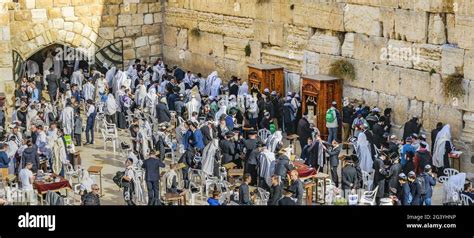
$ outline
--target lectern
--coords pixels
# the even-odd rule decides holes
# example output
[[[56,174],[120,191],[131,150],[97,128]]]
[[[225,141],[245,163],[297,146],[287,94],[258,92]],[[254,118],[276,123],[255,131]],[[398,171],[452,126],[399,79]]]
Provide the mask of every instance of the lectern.
[[[341,114],[342,112],[342,80],[338,78],[326,75],[302,75],[302,112],[308,112],[308,119],[311,124],[312,121],[319,130],[323,139],[327,139],[328,135],[328,131],[326,127],[326,111],[330,108],[333,101],[337,101],[337,108]],[[338,133],[339,140],[341,137],[342,128],[339,128]]]
[[[283,67],[276,66],[272,65],[262,64],[258,64],[254,65],[248,65],[249,71],[248,81],[249,87],[249,91],[253,92],[257,92],[263,93],[264,89],[267,88],[271,91],[275,91],[280,93],[280,95],[284,95],[285,91],[284,76]]]

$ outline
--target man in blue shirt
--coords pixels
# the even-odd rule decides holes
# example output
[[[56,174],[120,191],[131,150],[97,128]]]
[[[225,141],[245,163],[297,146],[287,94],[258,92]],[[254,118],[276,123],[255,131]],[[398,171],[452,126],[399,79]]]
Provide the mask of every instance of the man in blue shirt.
[[[148,205],[156,205],[160,204],[159,183],[160,185],[160,168],[164,168],[165,164],[157,157],[158,153],[154,151],[150,151],[150,158],[144,161],[142,167],[145,171],[145,177],[148,193]]]
[[[433,190],[433,188],[436,184],[436,180],[433,175],[432,173],[432,169],[430,165],[426,165],[424,168],[424,173],[421,175],[424,180],[424,187],[425,185],[424,191],[424,195],[422,192],[422,201],[421,205],[423,205],[423,202],[426,206],[430,206],[431,205],[431,201]]]
[[[7,148],[8,150],[8,145],[5,143],[1,143],[0,146],[0,176],[2,180],[7,178],[5,177],[8,176],[8,169],[10,161],[6,153]],[[1,183],[1,179],[0,181]]]
[[[411,151],[411,152],[415,153],[416,152],[414,147],[412,145],[412,141],[413,141],[411,137],[407,137],[409,138],[406,138],[406,142],[403,146],[401,152],[401,164],[403,168],[404,168],[407,162],[406,158],[406,154]]]

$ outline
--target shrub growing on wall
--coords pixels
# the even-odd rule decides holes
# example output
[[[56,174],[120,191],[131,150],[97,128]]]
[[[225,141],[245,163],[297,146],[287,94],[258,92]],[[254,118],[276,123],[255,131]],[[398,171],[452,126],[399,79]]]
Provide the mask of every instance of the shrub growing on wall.
[[[201,32],[200,31],[198,28],[193,28],[190,33],[191,33],[192,36],[196,37],[200,37]]]
[[[354,67],[349,61],[341,59],[342,60],[338,60],[331,64],[329,73],[333,76],[338,77],[344,80],[354,80],[355,78],[355,71]]]
[[[456,97],[460,97],[465,95],[465,91],[462,84],[464,76],[460,73],[457,72],[446,77],[442,79],[443,85],[443,89],[445,97],[450,98]]]
[[[250,44],[248,44],[244,47],[246,48],[244,49],[246,57],[249,57],[251,54],[251,48]]]

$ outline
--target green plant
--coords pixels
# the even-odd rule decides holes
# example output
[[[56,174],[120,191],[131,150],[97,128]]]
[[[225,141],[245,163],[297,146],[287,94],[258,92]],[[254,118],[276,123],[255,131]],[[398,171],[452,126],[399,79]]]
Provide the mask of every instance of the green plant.
[[[196,27],[192,29],[191,30],[190,32],[192,36],[196,37],[200,37],[201,33],[199,29]]]
[[[435,69],[431,69],[430,72],[430,76],[432,76],[433,74],[437,74],[436,73]]]
[[[293,3],[291,6],[290,4],[290,9],[293,10],[294,10],[295,6]]]
[[[329,74],[340,78],[344,80],[355,80],[355,69],[354,67],[349,61],[341,59],[336,61],[332,63],[330,67]]]
[[[245,56],[248,57],[251,55],[251,48],[250,44],[247,44],[244,49],[245,53]]]
[[[442,80],[443,91],[446,98],[459,97],[463,96],[465,95],[465,91],[462,84],[464,76],[461,74],[457,72],[446,77]]]

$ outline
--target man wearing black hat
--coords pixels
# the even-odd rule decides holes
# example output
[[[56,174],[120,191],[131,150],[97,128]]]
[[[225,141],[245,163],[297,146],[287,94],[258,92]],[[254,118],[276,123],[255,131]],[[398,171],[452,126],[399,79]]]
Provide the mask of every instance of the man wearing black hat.
[[[288,180],[287,176],[289,171],[293,170],[294,168],[290,163],[290,162],[289,158],[285,155],[286,150],[285,149],[281,149],[278,153],[278,156],[276,161],[274,174],[280,176],[282,183],[282,184],[286,185],[288,184]]]
[[[299,137],[299,140],[302,151],[305,146],[306,146],[308,142],[308,138],[311,138],[312,136],[312,131],[310,127],[310,124],[308,120],[308,112],[305,112],[300,120],[299,120],[297,128],[297,133]]]
[[[422,126],[422,124],[417,122],[419,121],[418,117],[414,116],[412,119],[405,123],[404,127],[403,140],[404,140],[410,136],[414,133],[419,134]]]
[[[203,143],[207,146],[213,139],[217,137],[217,132],[214,125],[212,117],[208,117],[207,120],[207,121],[200,129],[203,136]]]
[[[373,188],[378,187],[378,191],[376,195],[376,203],[380,205],[380,200],[383,196],[384,198],[385,186],[385,179],[386,171],[385,173],[384,161],[388,158],[384,155],[380,155],[375,159],[373,165],[374,171]]]
[[[346,156],[345,161],[345,165],[342,171],[342,185],[341,187],[344,192],[344,195],[347,199],[348,195],[353,189],[357,189],[358,184],[359,182],[356,169],[355,170],[353,158],[350,156]]]
[[[260,122],[259,125],[259,129],[265,129],[269,130],[270,129],[270,125],[271,117],[269,112],[267,111],[264,112],[264,116],[263,118]]]
[[[290,187],[284,190],[284,194],[283,198],[282,198],[278,201],[278,205],[281,206],[293,206],[297,205],[297,204],[292,197],[295,192],[292,187]]]
[[[245,166],[244,173],[248,173],[250,174],[252,178],[252,182],[250,185],[254,186],[257,182],[257,168],[258,162],[259,152],[257,149],[257,132],[255,131],[250,131],[249,134],[248,139],[244,140],[243,141],[243,145],[246,150],[245,159]]]
[[[59,82],[58,77],[55,73],[54,75],[54,69],[53,68],[49,69],[49,71],[51,73],[46,76],[46,80],[48,84],[47,87],[51,102],[53,103],[56,101],[58,90]]]
[[[385,132],[384,128],[383,127],[384,122],[381,118],[377,123],[373,125],[372,129],[373,137],[373,141],[374,145],[378,148],[381,148],[381,143],[384,142],[384,138],[383,136]]]
[[[85,145],[88,144],[94,144],[94,125],[96,114],[96,109],[94,105],[94,102],[90,99],[88,100],[87,101],[87,111],[86,118],[87,116],[86,128],[86,132],[85,130],[86,136],[86,141]]]
[[[392,159],[392,164],[389,171],[387,178],[388,178],[388,183],[389,191],[394,190],[392,189],[397,189],[399,185],[398,180],[398,176],[401,172],[402,174],[402,166],[400,163],[400,158],[397,156]]]
[[[179,97],[176,98],[174,102],[174,107],[177,115],[183,117],[183,114],[184,110],[182,109],[185,109],[184,96],[183,94],[179,94]]]
[[[235,144],[231,141],[234,135],[234,133],[229,131],[225,134],[225,138],[224,140],[220,140],[219,145],[219,147],[222,153],[222,165],[232,162],[236,153],[235,148]]]

